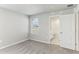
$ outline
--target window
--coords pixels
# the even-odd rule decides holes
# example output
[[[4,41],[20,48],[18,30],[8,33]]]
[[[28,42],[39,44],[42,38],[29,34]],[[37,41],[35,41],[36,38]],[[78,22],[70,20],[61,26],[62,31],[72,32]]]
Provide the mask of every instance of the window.
[[[32,33],[38,32],[39,30],[40,24],[39,23],[39,19],[37,18],[33,18],[32,21]]]

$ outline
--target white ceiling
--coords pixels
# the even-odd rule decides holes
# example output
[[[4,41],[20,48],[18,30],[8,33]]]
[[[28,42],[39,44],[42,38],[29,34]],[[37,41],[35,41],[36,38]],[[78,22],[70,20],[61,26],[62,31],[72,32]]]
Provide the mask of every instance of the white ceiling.
[[[61,10],[68,9],[67,4],[0,4],[0,7],[3,8],[14,11],[24,14],[29,15],[33,15],[41,13],[49,12],[53,11],[52,12]],[[71,8],[73,8],[72,6]]]

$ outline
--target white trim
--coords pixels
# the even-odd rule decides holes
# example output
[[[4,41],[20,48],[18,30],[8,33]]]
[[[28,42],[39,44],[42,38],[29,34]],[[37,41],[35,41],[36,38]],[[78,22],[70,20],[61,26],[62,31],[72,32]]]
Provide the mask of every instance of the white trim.
[[[74,8],[75,20],[75,50],[78,51],[79,51],[79,46],[78,48],[79,44],[78,46],[79,42],[79,39],[78,34],[79,36],[78,31],[79,27],[78,29],[79,24],[78,26],[79,22],[78,19],[78,11],[79,13],[78,8],[77,6],[76,8]]]
[[[27,40],[28,40],[30,39],[25,39],[23,40],[22,40],[15,42],[11,44],[0,47],[0,49],[3,49],[8,47],[11,46],[18,44]]]
[[[35,39],[30,38],[30,40],[32,40],[43,43],[48,44],[50,44],[50,42],[42,41]]]

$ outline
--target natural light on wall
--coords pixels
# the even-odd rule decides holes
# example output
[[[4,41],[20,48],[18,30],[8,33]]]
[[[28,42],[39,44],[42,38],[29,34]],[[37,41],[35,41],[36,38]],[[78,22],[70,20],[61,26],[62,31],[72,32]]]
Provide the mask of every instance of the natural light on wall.
[[[32,33],[37,33],[38,32],[40,27],[39,20],[38,18],[33,18],[32,21]]]

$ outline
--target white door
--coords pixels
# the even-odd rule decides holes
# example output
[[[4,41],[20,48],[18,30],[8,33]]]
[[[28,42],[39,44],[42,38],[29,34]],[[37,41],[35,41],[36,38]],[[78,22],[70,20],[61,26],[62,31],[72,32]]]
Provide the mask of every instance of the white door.
[[[74,51],[75,47],[75,21],[74,14],[70,14],[66,15],[61,15],[60,20],[60,46],[66,48],[73,49]]]

